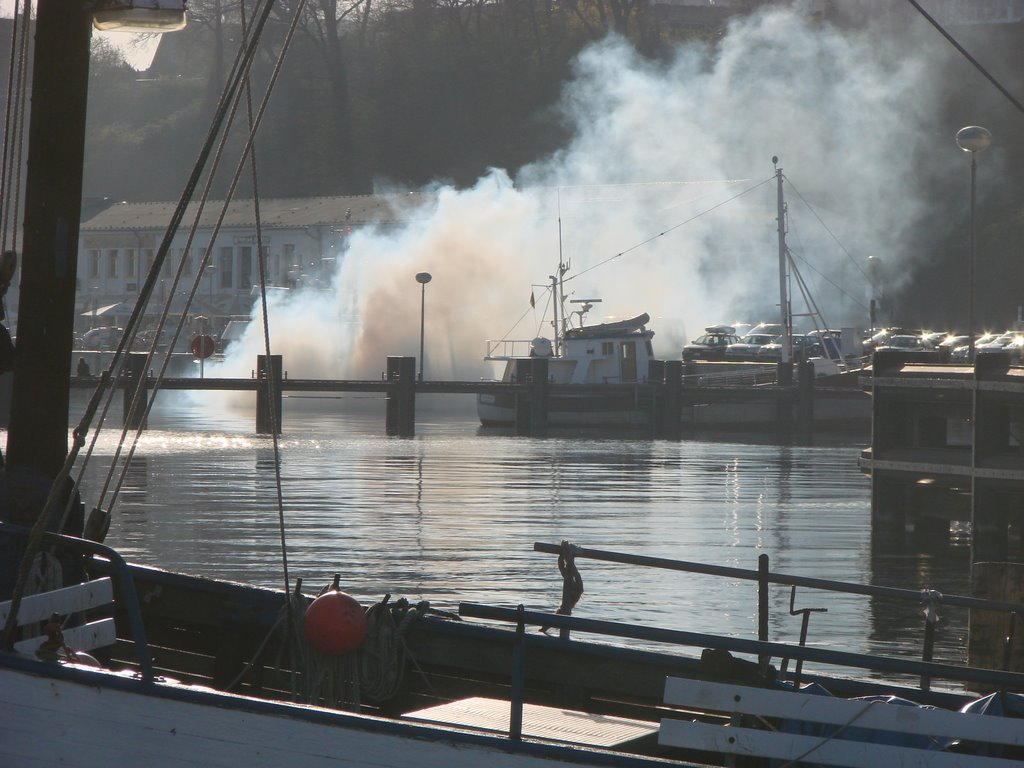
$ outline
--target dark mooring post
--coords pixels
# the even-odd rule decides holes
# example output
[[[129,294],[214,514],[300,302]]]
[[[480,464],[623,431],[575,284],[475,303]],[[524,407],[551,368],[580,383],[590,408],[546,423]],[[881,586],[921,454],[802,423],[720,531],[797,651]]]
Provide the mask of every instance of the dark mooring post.
[[[810,439],[813,433],[814,405],[814,363],[804,361],[798,364],[798,375],[797,382],[798,386],[797,399],[797,433],[802,441]]]
[[[257,361],[257,375],[260,385],[257,389],[256,418],[256,434],[281,434],[283,364],[281,355],[270,355],[271,366],[267,366],[267,355],[259,355]],[[268,380],[268,368],[272,377],[270,381],[273,390],[272,397],[266,385]]]
[[[386,363],[386,377],[388,382],[392,384],[388,391],[386,405],[386,434],[390,436],[413,436],[415,432],[415,396],[416,374],[416,357],[388,356]]]
[[[549,381],[548,380],[549,360],[545,357],[535,357],[530,360],[530,426],[531,434],[535,436],[545,434],[548,426],[548,405],[547,398]]]
[[[145,417],[148,405],[148,389],[145,381],[147,374],[145,366],[147,358],[146,353],[129,353],[126,358],[124,369],[123,412],[125,426],[131,430],[146,429]],[[136,400],[136,391],[138,395]]]
[[[531,436],[531,397],[532,393],[527,386],[520,386],[517,390],[514,398],[515,406],[515,434],[519,436]],[[520,359],[515,361],[515,382],[520,385],[526,385],[530,382],[531,374],[531,359]]]
[[[682,396],[683,364],[681,360],[670,360],[665,362],[661,436],[670,440],[679,440],[682,433]]]
[[[650,423],[649,433],[652,438],[661,436],[663,428],[664,410],[664,391],[665,361],[651,358],[648,362],[647,382],[650,389],[649,413]]]

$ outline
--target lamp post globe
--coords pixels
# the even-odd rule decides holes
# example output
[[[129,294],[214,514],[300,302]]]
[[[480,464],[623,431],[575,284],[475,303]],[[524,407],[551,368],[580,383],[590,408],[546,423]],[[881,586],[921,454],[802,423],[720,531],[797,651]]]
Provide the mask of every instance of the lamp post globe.
[[[428,272],[420,272],[415,275],[415,279],[421,286],[421,311],[420,334],[420,365],[418,379],[422,383],[424,376],[424,331],[425,309],[425,286],[432,280],[432,275]]]
[[[975,356],[975,275],[977,251],[976,246],[975,204],[976,174],[976,154],[988,148],[993,140],[991,132],[980,126],[966,126],[957,132],[956,141],[961,150],[969,153],[971,157],[970,198],[970,240],[968,298],[968,360],[973,363]]]
[[[983,151],[991,144],[992,138],[992,133],[985,128],[980,126],[966,126],[958,131],[956,135],[956,141],[959,147],[964,151],[972,153]]]

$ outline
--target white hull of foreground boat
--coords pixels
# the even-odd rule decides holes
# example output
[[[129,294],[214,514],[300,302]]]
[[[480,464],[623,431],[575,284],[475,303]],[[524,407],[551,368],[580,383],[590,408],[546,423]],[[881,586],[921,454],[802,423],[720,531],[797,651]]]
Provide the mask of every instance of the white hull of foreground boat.
[[[651,766],[655,761],[583,747],[513,740],[505,737],[334,711],[317,707],[267,701],[168,682],[144,683],[137,679],[99,670],[51,666],[28,660],[0,657],[0,765],[25,768],[59,765],[77,768],[107,768],[112,765],[159,767],[186,766],[216,767],[363,768],[462,768],[527,768],[569,764],[590,765]]]

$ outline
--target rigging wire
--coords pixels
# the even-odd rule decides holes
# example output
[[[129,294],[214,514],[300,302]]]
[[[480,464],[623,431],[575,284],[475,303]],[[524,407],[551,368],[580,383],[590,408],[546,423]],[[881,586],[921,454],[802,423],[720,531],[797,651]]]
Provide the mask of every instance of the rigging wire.
[[[210,237],[211,244],[216,240],[242,173],[246,166],[246,162],[264,113],[295,31],[305,0],[300,0],[296,7],[296,15],[283,44],[273,73],[266,90],[253,126],[241,155],[219,215]],[[112,500],[116,498],[127,475],[128,465],[136,449],[143,430],[140,422],[120,475]],[[212,249],[208,248],[198,269],[189,298],[189,304],[193,300],[201,282],[203,272],[212,254]],[[228,129],[235,115],[242,96],[242,90],[236,88],[230,118],[227,125]],[[165,359],[154,388],[154,392],[166,373],[170,360],[169,354]],[[171,346],[175,343],[183,325],[183,315],[179,320]],[[226,127],[218,154],[217,165],[226,142],[227,133]],[[213,175],[212,170],[204,194],[204,201],[209,192]],[[243,78],[247,76],[249,65],[240,69],[238,77]],[[146,416],[152,407],[153,400],[151,398],[146,407]],[[200,222],[197,216],[191,237]],[[132,408],[136,408],[141,403],[137,400],[133,402]],[[136,394],[136,398],[141,396],[141,385]]]
[[[921,7],[917,0],[907,0],[923,18],[927,21],[965,58],[995,87],[1021,112],[1024,113],[1024,105],[1015,97],[992,75],[986,70],[984,66],[967,51],[949,32]]]
[[[691,217],[641,241],[571,276],[564,278],[564,282],[568,282],[642,247],[682,227],[768,183],[775,180],[774,175],[765,180],[747,188],[735,195],[714,205],[707,209]]]
[[[224,123],[232,103],[237,103],[236,95],[241,81],[240,76],[248,67],[254,57],[261,34],[269,16],[274,0],[266,0],[250,38],[240,46],[223,90],[205,139],[169,223],[152,265],[141,288],[139,298],[126,324],[126,328],[114,352],[106,377],[112,380],[123,365],[127,347],[137,332],[143,310],[150,299],[170,249],[170,245],[180,225]],[[75,439],[64,466],[68,472],[85,441],[101,391],[98,387],[85,413],[73,432]],[[79,481],[95,446],[102,423],[97,427],[79,475]],[[160,321],[160,328],[169,311],[174,294],[172,287]],[[159,332],[147,357],[147,367],[155,351]],[[161,377],[170,359],[169,354],[165,359]],[[180,263],[176,281],[180,276],[183,267]],[[179,333],[183,317],[178,326]]]
[[[814,208],[803,196],[789,178],[784,175],[783,178],[812,214],[864,278],[870,283],[870,278],[865,271],[823,220]]]
[[[12,173],[15,183],[13,198],[14,209],[12,218],[11,235],[11,248],[15,247],[17,240],[16,236],[19,219],[18,215],[21,199],[22,163],[24,144],[24,137],[26,118],[28,111],[25,107],[26,102],[29,64],[28,59],[30,47],[30,38],[31,0],[25,0],[23,14],[24,18],[19,66],[17,96],[19,102],[16,112],[16,156]]]
[[[266,364],[265,380],[273,449],[275,486],[278,508],[278,520],[285,594],[290,593],[290,582],[287,551],[283,493],[281,474],[280,449],[278,433],[278,414],[275,406],[277,394],[275,390],[277,383],[274,373],[267,303],[267,291],[266,265],[264,260],[256,150],[254,143],[250,142],[250,153],[252,176],[254,217],[256,225],[256,248],[262,311],[262,317]],[[245,86],[247,116],[250,135],[254,138],[258,126],[254,121],[252,104],[251,81],[247,76]],[[303,0],[295,11],[293,23],[280,55],[278,65],[267,91],[268,98],[298,19],[302,11]],[[239,2],[243,35],[246,28],[245,0]]]
[[[10,59],[8,74],[8,97],[5,109],[5,124],[2,157],[0,163],[0,252],[16,246],[17,208],[20,189],[22,148],[24,137],[24,119],[27,84],[28,56],[30,45],[31,0],[25,0],[22,7],[15,3],[12,27]],[[15,191],[10,193],[13,178]],[[15,210],[12,216],[11,209],[13,205]]]

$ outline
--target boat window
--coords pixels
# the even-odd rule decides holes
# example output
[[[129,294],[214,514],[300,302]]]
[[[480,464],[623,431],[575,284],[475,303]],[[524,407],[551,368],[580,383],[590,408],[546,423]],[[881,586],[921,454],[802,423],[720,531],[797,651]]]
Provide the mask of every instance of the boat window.
[[[620,346],[621,360],[621,377],[623,381],[635,381],[637,377],[636,341],[623,342]]]
[[[610,355],[614,354],[614,342],[607,341],[602,343],[602,355]]]

